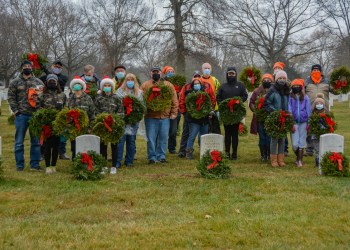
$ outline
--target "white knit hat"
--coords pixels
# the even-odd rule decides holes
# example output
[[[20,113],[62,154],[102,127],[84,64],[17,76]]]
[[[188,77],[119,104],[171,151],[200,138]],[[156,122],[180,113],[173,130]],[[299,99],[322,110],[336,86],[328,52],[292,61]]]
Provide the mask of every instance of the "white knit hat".
[[[70,87],[72,91],[73,90],[73,86],[76,84],[80,84],[82,87],[84,92],[86,89],[86,84],[83,78],[79,76],[75,76],[70,83]]]
[[[114,91],[115,87],[115,82],[110,77],[106,76],[105,75],[100,83],[100,89],[102,92],[105,84],[110,84],[112,87],[112,92]]]
[[[283,77],[287,79],[287,73],[285,71],[281,70],[280,70],[276,73],[275,77],[275,81],[276,80],[281,77]]]

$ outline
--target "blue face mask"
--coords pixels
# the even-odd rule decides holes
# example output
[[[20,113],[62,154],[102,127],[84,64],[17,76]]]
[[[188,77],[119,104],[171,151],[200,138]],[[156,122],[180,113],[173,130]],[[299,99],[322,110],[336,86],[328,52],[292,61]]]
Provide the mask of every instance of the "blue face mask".
[[[124,72],[118,72],[116,75],[118,79],[123,79],[125,76]]]
[[[194,90],[197,91],[201,89],[201,84],[194,84]]]
[[[61,70],[63,69],[54,67],[52,70],[52,73],[57,75],[58,74],[59,74],[63,71]]]
[[[75,84],[73,87],[73,90],[76,91],[80,91],[82,88],[83,87],[79,84]]]
[[[134,87],[134,81],[127,81],[126,84],[129,89],[133,89]]]
[[[92,81],[93,77],[91,76],[84,76],[85,80],[88,81]]]
[[[104,87],[103,90],[106,94],[107,93],[111,92],[111,87]]]
[[[203,72],[204,75],[210,75],[211,74],[211,70],[209,69],[204,69]]]
[[[168,79],[169,78],[174,76],[174,72],[168,72],[167,75]]]

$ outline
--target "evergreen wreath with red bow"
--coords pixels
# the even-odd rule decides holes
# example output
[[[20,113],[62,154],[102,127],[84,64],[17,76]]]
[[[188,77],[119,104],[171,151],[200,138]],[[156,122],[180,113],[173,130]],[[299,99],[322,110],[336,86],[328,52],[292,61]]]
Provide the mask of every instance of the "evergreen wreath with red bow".
[[[27,60],[32,62],[32,67],[33,73],[36,77],[40,77],[41,76],[43,72],[43,68],[46,63],[47,63],[47,59],[40,55],[41,54],[33,53],[26,53],[22,55],[22,61]]]
[[[186,81],[186,76],[178,74],[175,74],[175,75],[167,79],[169,82],[173,84],[175,89],[177,93],[179,93],[184,85],[185,85]]]
[[[330,78],[330,83],[332,87],[332,92],[337,95],[340,94],[347,94],[350,90],[350,70],[345,66],[343,66],[339,68],[334,70],[331,75]]]
[[[135,124],[141,121],[146,110],[146,108],[139,99],[132,95],[128,95],[123,98],[124,114],[124,118],[125,124]]]
[[[335,122],[333,113],[325,114],[327,113],[313,113],[309,119],[310,134],[314,135],[319,138],[321,135],[329,133],[333,133],[337,128],[337,123]]]
[[[239,131],[239,136],[246,136],[248,133],[248,128],[244,123],[240,122],[239,124],[239,128],[238,133]]]
[[[124,134],[124,128],[125,124],[123,119],[119,116],[115,114],[102,113],[98,115],[97,115],[91,126],[92,128],[92,134],[94,134],[100,137],[101,141],[106,144],[110,143],[115,144],[119,142],[121,138]]]
[[[328,153],[324,154],[322,160],[320,164],[322,169],[322,173],[327,176],[338,176],[349,177],[350,173],[349,172],[349,163],[348,159],[344,154],[336,152],[326,152]]]
[[[221,152],[222,151],[214,150],[210,151],[208,150],[202,157],[198,165],[197,164],[197,169],[202,177],[204,177],[210,179],[222,179],[229,178],[231,173],[231,169],[228,163],[229,161],[225,153]]]
[[[285,138],[287,135],[287,133],[292,132],[293,127],[294,123],[293,116],[289,112],[280,110],[282,111],[275,111],[269,114],[266,119],[265,122],[264,126],[267,133],[271,138]]]
[[[231,125],[240,123],[243,118],[245,117],[246,113],[246,109],[242,100],[240,97],[233,97],[235,98],[230,98],[226,99],[219,104],[220,120],[224,125]]]
[[[198,91],[196,92],[192,92],[187,95],[185,100],[186,106],[186,111],[190,116],[191,117],[195,119],[201,119],[209,116],[209,114],[213,109],[210,97],[206,92],[202,91]]]
[[[264,123],[265,119],[266,119],[268,114],[265,108],[264,107],[263,102],[264,104],[265,97],[261,97],[256,100],[255,105],[254,113],[256,118],[259,123]]]
[[[74,177],[75,178],[79,180],[97,180],[101,179],[104,175],[101,173],[103,168],[107,165],[107,162],[101,154],[98,154],[94,151],[89,151],[85,153],[78,153],[74,159],[72,165],[71,172]]]
[[[252,92],[255,88],[259,87],[260,84],[262,79],[262,71],[254,66],[250,67],[245,67],[241,72],[238,79],[243,83],[248,91],[248,92]]]
[[[171,87],[167,85],[166,85],[162,82],[158,83],[160,84],[154,85],[148,89],[147,90],[145,94],[145,100],[147,108],[153,111],[164,111],[170,108],[172,103],[173,91]]]
[[[29,122],[29,129],[33,136],[37,138],[40,138],[40,144],[42,145],[45,140],[53,135],[53,131],[52,124],[54,120],[55,120],[58,113],[58,110],[52,109],[41,109],[35,112],[34,112],[32,117],[30,121]]]

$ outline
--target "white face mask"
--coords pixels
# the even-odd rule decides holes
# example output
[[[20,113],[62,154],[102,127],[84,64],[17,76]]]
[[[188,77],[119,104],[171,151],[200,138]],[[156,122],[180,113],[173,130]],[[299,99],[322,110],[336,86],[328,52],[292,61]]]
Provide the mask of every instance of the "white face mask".
[[[316,104],[316,106],[315,106],[317,110],[321,110],[325,107],[324,106],[323,104]]]

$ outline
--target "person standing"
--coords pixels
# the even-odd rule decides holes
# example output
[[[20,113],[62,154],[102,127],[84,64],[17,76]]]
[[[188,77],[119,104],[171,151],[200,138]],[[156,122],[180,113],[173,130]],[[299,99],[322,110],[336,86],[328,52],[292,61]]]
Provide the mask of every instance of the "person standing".
[[[14,149],[17,171],[23,171],[25,166],[24,151],[24,140],[32,114],[40,107],[37,103],[37,96],[38,98],[37,90],[38,86],[43,85],[42,81],[34,76],[32,69],[32,63],[26,60],[21,63],[21,73],[10,83],[8,93],[8,103],[15,117],[15,126],[16,130],[15,135],[15,142]],[[32,170],[41,171],[40,162],[40,146],[39,139],[34,137],[30,132],[30,169]]]
[[[100,80],[95,73],[95,67],[91,65],[85,65],[84,68],[84,74],[80,76],[84,79],[86,85],[85,89],[85,93],[87,93],[92,99],[94,101],[98,93],[99,86]]]
[[[253,113],[253,117],[252,119],[250,133],[256,135],[258,132],[259,136],[259,147],[260,151],[261,159],[263,162],[267,161],[270,157],[270,137],[268,136],[264,127],[264,122],[258,122],[255,113],[255,106],[256,100],[263,98],[264,98],[267,92],[271,86],[273,84],[274,80],[273,76],[270,74],[264,74],[262,78],[262,84],[254,90],[250,99],[249,106],[250,109]],[[263,108],[262,106],[259,108]]]
[[[288,111],[288,104],[290,89],[287,83],[287,74],[284,70],[280,70],[275,74],[276,83],[273,85],[271,87],[267,93],[264,102],[264,106],[267,112],[270,113],[276,111]],[[282,167],[286,165],[284,161],[285,138],[275,138],[271,137],[270,148],[270,152],[271,166],[274,167],[278,167],[278,166]]]
[[[39,95],[39,104],[40,108],[49,109],[55,109],[59,111],[63,109],[66,104],[67,98],[65,94],[61,90],[58,77],[54,74],[50,74],[46,76],[45,86],[42,95]],[[54,135],[54,134],[46,139],[45,143],[44,156],[46,167],[46,174],[51,174],[56,172],[56,165],[58,157],[60,141],[60,136]]]
[[[237,81],[237,71],[235,67],[228,67],[226,73],[227,83],[220,86],[217,92],[216,99],[219,104],[226,99],[236,97],[240,97],[244,103],[248,99],[248,94],[246,89],[243,83]],[[239,123],[231,125],[224,125],[225,135],[225,151],[228,156],[230,156],[230,150],[232,144],[232,151],[231,160],[237,160],[238,139],[239,131]]]
[[[304,79],[296,79],[292,81],[291,86],[292,91],[289,100],[289,106],[288,110],[293,116],[295,124],[293,128],[293,131],[291,135],[292,143],[293,150],[296,156],[296,163],[297,167],[303,167],[303,158],[304,150],[306,147],[306,143],[308,120],[311,115],[311,106],[309,98],[305,93],[304,88]]]
[[[169,130],[170,123],[170,119],[176,119],[178,110],[178,101],[176,92],[174,86],[170,82],[161,80],[161,71],[160,67],[153,67],[151,70],[151,79],[147,81],[142,84],[141,89],[145,94],[151,87],[156,86],[162,83],[171,88],[172,92],[172,98],[170,107],[163,111],[154,111],[150,109],[147,109],[144,120],[145,121],[146,133],[148,141],[147,142],[147,148],[148,154],[149,164],[153,164],[157,162],[166,163],[166,152]]]
[[[115,89],[116,91],[119,87],[120,88],[124,81],[126,73],[126,67],[122,65],[119,65],[114,68],[115,75],[113,79],[114,82],[116,87]]]

